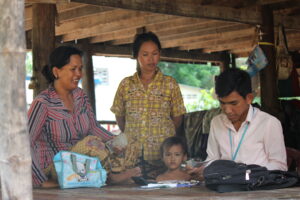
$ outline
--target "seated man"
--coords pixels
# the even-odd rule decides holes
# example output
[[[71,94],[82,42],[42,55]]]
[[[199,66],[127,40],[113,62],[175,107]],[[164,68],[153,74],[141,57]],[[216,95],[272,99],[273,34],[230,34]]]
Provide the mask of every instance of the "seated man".
[[[215,89],[223,112],[212,119],[208,142],[207,150],[208,156],[207,160],[215,160],[219,159],[232,160],[243,163],[250,164],[255,164],[267,167],[270,170],[287,170],[286,153],[281,125],[280,121],[274,117],[256,108],[251,106],[253,98],[250,76],[246,72],[239,69],[228,69],[221,73],[217,79]],[[203,169],[191,169],[189,173],[201,173]]]

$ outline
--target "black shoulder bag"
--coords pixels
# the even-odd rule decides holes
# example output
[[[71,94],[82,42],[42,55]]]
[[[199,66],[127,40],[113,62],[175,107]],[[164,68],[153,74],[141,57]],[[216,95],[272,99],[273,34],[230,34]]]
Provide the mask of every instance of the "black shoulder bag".
[[[269,170],[265,167],[257,165],[248,165],[241,163],[237,163],[233,161],[229,160],[216,160],[204,169],[204,173],[205,183],[206,187],[212,190],[219,192],[245,191],[258,190],[266,190],[283,188],[290,187],[296,185],[298,181],[298,177],[296,173],[277,170]]]

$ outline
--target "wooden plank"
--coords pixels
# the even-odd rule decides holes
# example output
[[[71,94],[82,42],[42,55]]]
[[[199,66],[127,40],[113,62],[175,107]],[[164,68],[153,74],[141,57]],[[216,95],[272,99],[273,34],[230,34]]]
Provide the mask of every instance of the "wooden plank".
[[[209,26],[207,26],[207,29],[190,32],[178,35],[173,37],[173,36],[167,38],[161,37],[162,43],[161,41],[163,48],[168,48],[177,46],[181,44],[185,44],[192,41],[196,40],[200,40],[202,38],[212,34],[227,33],[232,32],[230,31],[235,31],[251,27],[250,25],[240,25],[221,23],[216,23],[216,24]]]
[[[88,5],[83,5],[85,6],[77,7],[77,8],[65,11],[59,13],[58,18],[60,22],[70,20],[74,20],[77,18],[85,17],[88,16],[103,12],[113,10],[113,8],[104,7]],[[96,17],[95,15],[94,17]]]
[[[170,61],[175,61],[177,60],[189,62],[219,62],[223,59],[222,58],[219,54],[209,54],[198,52],[179,51],[177,50],[163,49],[161,55],[161,60]],[[132,56],[132,46],[130,45],[119,46],[115,46],[103,44],[95,44],[91,46],[93,54],[99,55],[110,56],[116,56],[127,57],[131,58]]]
[[[136,33],[136,29],[134,28],[131,28],[127,29],[123,29],[119,31],[114,31],[106,33],[101,34],[94,37],[90,38],[90,43],[98,43],[113,40],[128,38],[133,38]]]
[[[253,49],[252,45],[252,41],[238,41],[240,42],[236,42],[222,45],[215,46],[215,47],[213,46],[209,48],[202,49],[202,52],[205,53],[212,53],[221,51],[225,51],[236,48],[250,48],[252,47]]]
[[[174,36],[172,37],[178,36],[181,34],[186,34],[187,32],[191,32],[195,30],[195,29],[198,30],[205,27],[214,20],[208,20],[192,18],[188,18],[182,17],[184,18],[178,18],[172,19],[157,23],[144,26],[146,27],[146,31],[151,31],[155,33],[160,38],[165,37],[169,37]],[[111,44],[118,45],[127,44],[132,42],[133,40],[133,36],[135,35],[129,35],[128,37],[124,37],[114,38],[114,40]],[[126,33],[122,34],[126,36]]]
[[[202,6],[199,0],[188,0],[184,1],[180,0],[171,0],[173,1],[165,0],[147,0],[149,1],[137,0],[134,1],[130,0],[122,0],[122,4],[118,1],[102,0],[69,0],[72,2],[76,2],[104,6],[126,9],[143,11],[156,13],[165,14],[198,18],[203,18],[223,20],[251,24],[261,24],[261,19],[260,14],[257,10],[253,9],[236,9],[227,7],[207,6]]]
[[[146,24],[156,23],[156,22],[165,20],[173,17],[174,16],[161,15],[146,13],[137,12],[135,17],[132,17],[129,19],[114,21],[110,23],[102,24],[97,25],[92,27],[86,28],[81,29],[75,32],[64,35],[63,36],[63,41],[70,41],[83,38],[96,36],[100,33],[105,33],[124,29],[128,29],[129,27],[134,28],[138,28],[142,27]]]
[[[98,27],[103,25],[107,26],[111,24],[115,24],[116,28],[119,23],[121,27],[121,21],[135,19],[135,17],[141,17],[145,15],[147,15],[147,13],[140,12],[115,9],[116,10],[112,10],[95,14],[95,15],[83,17],[74,20],[61,23],[60,25],[56,27],[56,35],[60,35],[76,33],[78,30],[78,33],[83,32],[83,34],[88,34],[94,27]]]
[[[273,190],[267,190],[247,191],[241,192],[219,193],[208,190],[203,184],[197,187],[185,188],[168,188],[152,190],[148,189],[142,189],[136,185],[116,186],[107,186],[99,189],[97,188],[86,188],[68,189],[62,190],[57,188],[51,189],[35,189],[33,192],[34,196],[34,200],[64,200],[68,199],[77,200],[117,200],[121,199],[128,200],[141,200],[139,199],[148,200],[158,199],[171,200],[181,200],[204,199],[240,200],[255,199],[255,200],[276,199],[299,199],[300,195],[299,191],[300,187],[296,187]]]
[[[187,50],[203,48],[208,48],[211,46],[216,47],[220,45],[232,44],[230,43],[235,42],[245,41],[243,40],[252,41],[253,43],[254,37],[254,32],[255,28],[247,28],[249,29],[244,29],[235,31],[209,35],[197,41],[198,40],[193,40],[189,42],[184,44],[184,45],[179,47],[179,50]]]
[[[274,4],[287,2],[289,0],[259,0],[259,4],[264,5]],[[293,0],[296,1],[298,0]]]
[[[67,0],[25,0],[25,3],[33,3],[48,4],[57,4],[64,3],[68,3],[71,1]]]

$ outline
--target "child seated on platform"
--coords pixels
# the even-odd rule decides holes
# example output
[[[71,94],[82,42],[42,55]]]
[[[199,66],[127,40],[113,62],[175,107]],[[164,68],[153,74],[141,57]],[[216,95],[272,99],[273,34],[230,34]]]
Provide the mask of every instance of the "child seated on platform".
[[[183,162],[187,160],[187,145],[184,140],[178,137],[172,136],[174,137],[169,137],[165,139],[161,146],[160,151],[162,159],[164,163],[167,168],[166,172],[157,176],[156,180],[157,182],[161,181],[174,180],[183,181],[187,181],[191,180],[191,176],[183,169],[181,168],[181,164],[183,164]]]

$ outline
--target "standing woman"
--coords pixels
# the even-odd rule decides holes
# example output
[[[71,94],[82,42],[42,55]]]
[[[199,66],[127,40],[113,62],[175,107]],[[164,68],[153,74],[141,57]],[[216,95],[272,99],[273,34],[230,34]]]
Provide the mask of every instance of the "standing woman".
[[[127,77],[121,81],[117,90],[111,111],[115,114],[117,122],[121,131],[125,133],[129,139],[131,145],[138,146],[133,150],[129,150],[131,146],[127,147],[125,162],[129,165],[136,165],[137,157],[143,154],[143,158],[151,164],[155,166],[158,162],[159,158],[159,151],[161,143],[168,137],[176,135],[176,130],[181,124],[183,114],[186,112],[179,86],[174,78],[162,74],[157,65],[160,59],[161,45],[157,36],[151,32],[136,35],[133,45],[133,57],[138,60],[137,71],[133,76]],[[135,158],[132,158],[133,151],[135,152]]]
[[[41,92],[33,101],[28,112],[28,123],[30,138],[32,158],[33,162],[32,164],[33,186],[52,187],[57,185],[52,159],[56,153],[62,150],[69,150],[91,156],[97,156],[101,161],[108,156],[104,143],[113,137],[111,133],[107,131],[97,123],[95,116],[90,104],[87,96],[82,89],[77,86],[82,76],[82,52],[74,47],[66,46],[62,46],[55,49],[51,54],[49,59],[50,64],[44,67],[42,72],[49,82],[49,88]],[[127,173],[128,176],[120,178],[127,179],[135,173]]]

